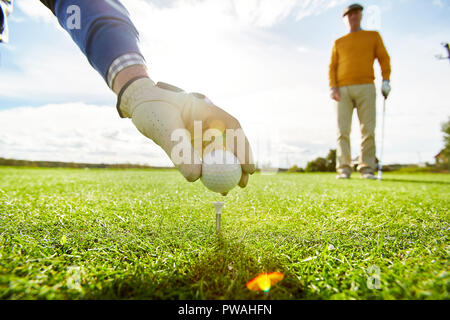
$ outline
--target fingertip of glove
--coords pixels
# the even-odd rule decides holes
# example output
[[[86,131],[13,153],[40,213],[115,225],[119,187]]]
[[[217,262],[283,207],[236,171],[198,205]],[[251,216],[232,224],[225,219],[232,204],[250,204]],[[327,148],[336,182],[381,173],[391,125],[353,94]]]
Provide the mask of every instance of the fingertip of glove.
[[[199,165],[193,164],[191,165],[184,165],[181,167],[179,169],[182,174],[188,182],[194,182],[200,178],[201,176],[201,168],[202,168],[201,164]]]
[[[249,175],[247,173],[243,173],[241,177],[241,179],[238,184],[241,188],[245,188],[247,186],[249,178]]]
[[[240,167],[242,167],[242,171],[245,173],[252,175],[256,170],[256,166],[253,164],[244,164]]]

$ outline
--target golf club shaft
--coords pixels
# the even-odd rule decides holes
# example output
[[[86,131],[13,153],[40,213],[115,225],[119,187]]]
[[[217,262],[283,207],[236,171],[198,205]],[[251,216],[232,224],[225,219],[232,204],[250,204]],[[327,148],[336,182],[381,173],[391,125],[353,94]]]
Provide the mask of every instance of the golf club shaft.
[[[220,232],[221,222],[221,213],[216,213],[216,232],[218,233]]]
[[[385,122],[386,102],[386,97],[384,97],[383,104],[382,126],[381,142],[380,155],[378,163],[378,177],[380,181],[382,178],[382,161],[384,149],[384,140],[385,126]]]

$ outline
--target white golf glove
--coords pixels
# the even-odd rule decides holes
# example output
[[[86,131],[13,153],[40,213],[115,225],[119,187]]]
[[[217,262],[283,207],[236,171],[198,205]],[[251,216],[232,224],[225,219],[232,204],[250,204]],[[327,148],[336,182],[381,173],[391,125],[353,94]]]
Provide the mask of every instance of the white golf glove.
[[[164,83],[155,84],[150,78],[139,78],[131,81],[123,87],[118,97],[117,109],[121,117],[130,118],[138,130],[144,135],[153,141],[163,149],[184,177],[191,182],[201,177],[201,150],[195,150],[193,145],[205,147],[204,143],[193,143],[193,139],[202,139],[204,131],[214,128],[222,132],[226,129],[242,129],[238,121],[226,112],[216,106],[205,96],[197,93],[187,93],[181,89]],[[243,173],[239,186],[243,187],[247,185],[249,174],[253,174],[256,168],[254,164],[251,149],[247,138],[245,137],[245,153],[234,151],[241,164]],[[184,136],[183,150],[187,150],[192,160],[187,163],[177,163],[172,156],[172,150],[175,146],[180,147],[180,140],[173,141],[172,134],[176,130],[178,137]],[[194,121],[201,121],[203,131],[200,138],[194,134]]]
[[[382,92],[383,96],[387,99],[389,95],[391,90],[390,81],[388,80],[383,80],[382,85]]]

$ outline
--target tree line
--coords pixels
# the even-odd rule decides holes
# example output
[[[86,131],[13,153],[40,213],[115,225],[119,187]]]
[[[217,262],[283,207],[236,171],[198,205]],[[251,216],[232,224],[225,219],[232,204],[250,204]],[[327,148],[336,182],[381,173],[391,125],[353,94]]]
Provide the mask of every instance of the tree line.
[[[444,141],[444,147],[435,157],[435,165],[427,163],[420,167],[416,165],[397,164],[383,165],[383,172],[400,170],[407,171],[425,171],[448,172],[450,169],[450,116],[447,122],[443,123],[441,129],[444,135],[443,139]],[[295,165],[286,171],[288,172],[336,172],[336,149],[331,149],[326,157],[319,157],[307,163],[305,169],[301,168]],[[353,159],[354,168],[355,172],[357,168],[357,159]],[[378,166],[378,159],[375,160]]]
[[[34,167],[59,168],[96,168],[100,168],[133,169],[152,169],[157,168],[150,166],[146,165],[130,164],[103,164],[81,163],[69,162],[47,161],[32,161],[26,160],[8,159],[0,157],[0,166],[11,166]]]

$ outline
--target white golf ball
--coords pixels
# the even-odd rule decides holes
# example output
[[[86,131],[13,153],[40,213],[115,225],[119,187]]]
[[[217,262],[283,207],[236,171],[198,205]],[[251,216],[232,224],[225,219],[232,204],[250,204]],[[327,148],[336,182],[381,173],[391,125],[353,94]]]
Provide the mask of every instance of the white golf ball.
[[[233,153],[226,150],[217,149],[210,152],[203,157],[202,166],[202,175],[201,180],[206,187],[212,191],[219,193],[225,193],[236,187],[240,180],[242,175],[242,171],[240,163]]]

